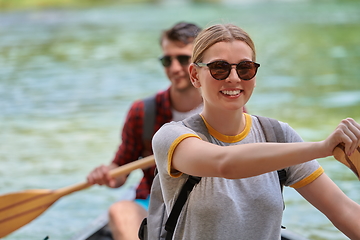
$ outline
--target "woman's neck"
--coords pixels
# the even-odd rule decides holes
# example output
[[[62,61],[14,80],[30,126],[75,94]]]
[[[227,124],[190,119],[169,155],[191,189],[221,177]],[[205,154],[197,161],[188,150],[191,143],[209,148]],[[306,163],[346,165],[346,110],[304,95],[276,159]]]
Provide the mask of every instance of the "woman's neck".
[[[239,134],[245,129],[246,121],[245,116],[242,110],[243,109],[239,110],[234,111],[234,110],[229,111],[225,110],[219,111],[220,110],[210,111],[209,110],[204,108],[203,112],[200,114],[204,117],[208,124],[221,134],[229,136],[234,136]]]

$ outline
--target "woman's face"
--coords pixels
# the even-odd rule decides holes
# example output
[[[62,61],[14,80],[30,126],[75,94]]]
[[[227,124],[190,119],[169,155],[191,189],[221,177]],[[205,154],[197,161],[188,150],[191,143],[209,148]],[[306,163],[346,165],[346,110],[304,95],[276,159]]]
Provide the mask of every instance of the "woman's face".
[[[229,110],[239,110],[244,106],[249,99],[255,86],[255,77],[250,80],[245,81],[240,79],[237,74],[234,65],[229,76],[224,80],[217,80],[212,77],[208,68],[209,67],[198,67],[191,65],[190,70],[191,78],[194,86],[201,89],[202,94],[204,101],[207,106],[211,106],[217,108]],[[204,52],[203,63],[208,63],[220,60],[225,61],[231,64],[237,64],[242,61],[252,61],[253,51],[245,42],[237,40],[229,42],[220,42],[215,44]]]

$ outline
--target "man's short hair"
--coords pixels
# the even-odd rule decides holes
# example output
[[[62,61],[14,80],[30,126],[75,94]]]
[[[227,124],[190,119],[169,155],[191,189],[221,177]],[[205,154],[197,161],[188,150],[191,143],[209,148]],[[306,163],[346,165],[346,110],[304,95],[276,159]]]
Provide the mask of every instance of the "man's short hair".
[[[160,39],[160,45],[162,45],[162,43],[165,38],[171,41],[179,41],[186,45],[193,42],[195,38],[201,30],[201,28],[196,25],[196,24],[184,22],[179,22],[169,29],[164,31],[163,32]]]

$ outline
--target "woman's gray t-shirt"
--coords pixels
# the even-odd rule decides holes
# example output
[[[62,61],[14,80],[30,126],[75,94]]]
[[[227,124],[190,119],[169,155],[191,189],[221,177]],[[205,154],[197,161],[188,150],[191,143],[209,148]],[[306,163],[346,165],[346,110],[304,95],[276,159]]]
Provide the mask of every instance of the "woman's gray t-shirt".
[[[200,240],[223,239],[268,240],[280,239],[280,229],[283,211],[283,200],[278,175],[276,171],[242,179],[229,179],[214,177],[203,177],[190,194],[186,203],[181,213],[175,230],[173,239]],[[200,115],[196,115],[190,118],[193,127],[197,132],[187,127],[181,122],[173,122],[165,124],[153,137],[153,147],[162,191],[168,215],[181,188],[189,176],[183,173],[175,172],[171,169],[171,156],[178,143],[190,136],[197,136],[204,139],[204,134],[210,136],[208,141],[218,145],[225,146],[266,141],[257,118],[246,114],[246,126],[244,131],[236,136],[226,136],[217,132],[202,119]],[[318,177],[323,171],[316,160],[286,168],[287,178],[285,185],[297,188],[306,185]],[[301,138],[288,124],[280,122],[282,128],[284,132],[286,142],[301,142]]]

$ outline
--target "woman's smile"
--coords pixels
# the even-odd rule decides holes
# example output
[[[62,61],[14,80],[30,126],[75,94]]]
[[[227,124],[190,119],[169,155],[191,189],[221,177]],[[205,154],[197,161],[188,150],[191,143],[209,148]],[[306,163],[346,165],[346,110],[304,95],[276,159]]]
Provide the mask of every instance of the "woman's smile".
[[[237,89],[235,90],[224,90],[220,91],[222,94],[228,97],[239,97],[243,91],[244,90]]]

